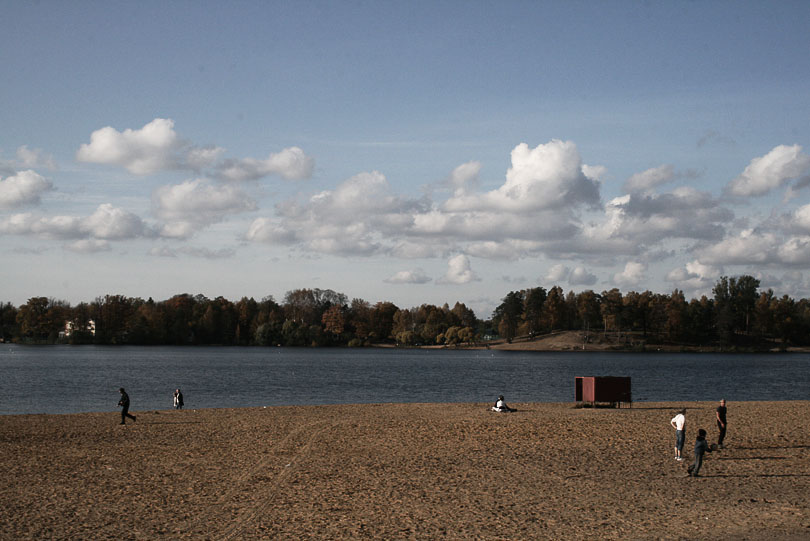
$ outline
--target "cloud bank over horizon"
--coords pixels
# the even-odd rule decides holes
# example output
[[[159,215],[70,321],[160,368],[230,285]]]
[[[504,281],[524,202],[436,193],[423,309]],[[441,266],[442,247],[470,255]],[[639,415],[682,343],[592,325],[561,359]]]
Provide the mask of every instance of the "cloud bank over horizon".
[[[379,280],[398,285],[435,283],[459,286],[482,280],[473,268],[475,261],[557,260],[536,278],[580,289],[598,287],[645,288],[651,264],[672,261],[663,278],[669,285],[693,295],[706,294],[721,273],[782,270],[783,279],[770,276],[764,281],[806,292],[805,279],[799,271],[810,263],[810,204],[755,220],[744,216],[750,200],[777,190],[801,190],[810,171],[810,159],[798,144],[777,145],[764,155],[756,157],[717,196],[687,184],[696,176],[678,173],[670,163],[634,173],[621,184],[625,194],[603,202],[601,179],[610,173],[610,166],[585,164],[575,142],[555,139],[534,146],[516,143],[500,186],[482,190],[481,161],[464,162],[442,175],[430,191],[417,196],[397,193],[382,171],[359,172],[327,189],[307,190],[315,159],[294,145],[259,160],[249,158],[221,160],[224,148],[197,146],[180,138],[171,119],[156,118],[140,128],[118,131],[108,126],[94,131],[75,155],[78,162],[120,167],[138,178],[186,171],[202,175],[171,184],[160,184],[141,195],[152,202],[150,214],[141,216],[106,201],[88,216],[60,215],[34,211],[59,185],[32,169],[16,171],[0,181],[0,206],[7,210],[26,206],[29,210],[0,217],[0,234],[66,241],[62,248],[88,257],[134,239],[163,243],[148,250],[151,255],[213,258],[236,255],[240,242],[323,256],[446,261],[447,273],[432,277],[422,268],[402,269]],[[204,234],[211,226],[234,220],[247,224],[222,246],[195,248],[181,243]],[[303,182],[292,196],[281,198],[266,197],[255,183],[272,175],[283,181]],[[674,254],[684,253],[692,260],[679,265]]]

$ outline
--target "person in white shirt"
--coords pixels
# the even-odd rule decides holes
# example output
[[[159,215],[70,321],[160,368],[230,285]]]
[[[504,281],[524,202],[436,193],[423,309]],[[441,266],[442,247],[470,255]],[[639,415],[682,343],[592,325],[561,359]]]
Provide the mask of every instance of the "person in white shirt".
[[[685,435],[685,417],[686,409],[682,409],[676,416],[671,419],[671,424],[676,430],[676,436],[675,459],[678,461],[682,461],[682,450],[684,445]]]
[[[493,411],[502,412],[511,412],[515,410],[507,406],[504,400],[504,396],[500,395],[496,403],[492,408]]]

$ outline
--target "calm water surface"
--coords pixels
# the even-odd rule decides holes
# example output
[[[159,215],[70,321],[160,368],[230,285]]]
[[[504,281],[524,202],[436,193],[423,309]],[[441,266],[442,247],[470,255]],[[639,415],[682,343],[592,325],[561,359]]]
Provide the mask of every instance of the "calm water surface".
[[[0,414],[37,413],[68,413],[117,410],[118,388],[124,386],[130,395],[134,411],[170,408],[174,388],[182,388],[187,408],[248,407],[258,406],[406,402],[490,402],[503,393],[508,402],[573,402],[575,376],[631,376],[634,401],[727,400],[810,400],[810,354],[641,354],[637,353],[460,351],[448,350],[161,347],[35,346],[0,345]]]

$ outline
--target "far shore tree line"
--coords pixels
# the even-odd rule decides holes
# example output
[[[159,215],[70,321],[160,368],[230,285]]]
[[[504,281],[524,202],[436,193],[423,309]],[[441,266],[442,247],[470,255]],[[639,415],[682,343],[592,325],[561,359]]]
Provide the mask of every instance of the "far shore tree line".
[[[632,337],[632,343],[644,345],[666,344],[729,348],[747,348],[803,346],[810,344],[810,300],[775,296],[772,290],[759,292],[759,280],[749,275],[720,278],[713,290],[713,297],[687,300],[679,289],[668,295],[648,291],[623,293],[617,289],[597,293],[591,290],[565,293],[560,286],[531,288],[507,293],[488,320],[481,320],[462,303],[401,308],[390,302],[371,303],[330,290],[298,289],[288,292],[280,305],[270,295],[258,301],[245,297],[235,303],[222,297],[210,299],[202,295],[179,294],[160,302],[111,294],[72,307],[68,302],[36,296],[20,307],[0,302],[0,341],[24,344],[76,344],[295,346],[303,347],[392,345],[405,346],[436,345],[455,347],[478,345],[492,341],[530,339],[556,331],[577,330],[592,334]]]

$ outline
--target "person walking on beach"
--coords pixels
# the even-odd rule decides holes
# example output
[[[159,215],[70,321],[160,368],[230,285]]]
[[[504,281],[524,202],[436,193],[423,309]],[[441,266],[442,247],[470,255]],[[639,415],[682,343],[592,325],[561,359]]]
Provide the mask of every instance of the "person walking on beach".
[[[725,399],[721,399],[719,405],[716,410],[716,419],[717,425],[719,432],[718,434],[717,447],[722,450],[727,427],[727,408]]]
[[[694,477],[698,477],[701,468],[704,455],[707,452],[711,452],[711,448],[705,440],[707,432],[703,429],[699,429],[694,448],[694,463],[688,467],[687,471],[690,476]]]
[[[183,396],[179,388],[175,390],[173,400],[173,404],[175,409],[182,409],[184,404],[183,400]]]
[[[671,421],[671,425],[676,429],[676,435],[675,458],[678,461],[682,461],[682,450],[684,445],[685,435],[685,417],[686,409],[682,409]]]
[[[118,403],[118,405],[122,407],[121,416],[121,425],[124,425],[127,417],[131,418],[134,421],[136,421],[136,416],[129,414],[130,400],[128,395],[122,386],[119,390],[121,397]]]

